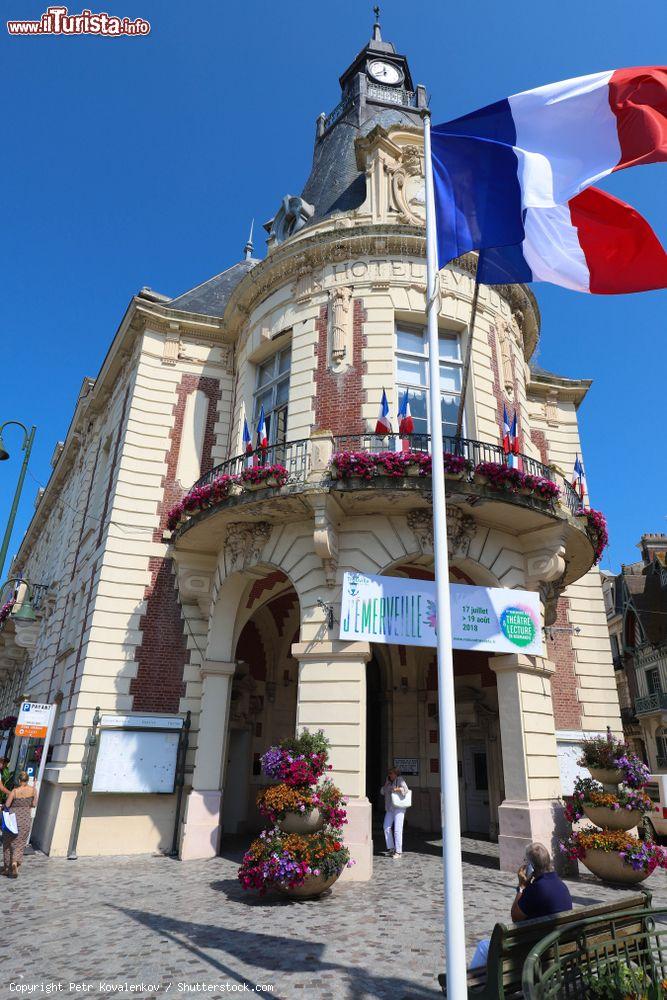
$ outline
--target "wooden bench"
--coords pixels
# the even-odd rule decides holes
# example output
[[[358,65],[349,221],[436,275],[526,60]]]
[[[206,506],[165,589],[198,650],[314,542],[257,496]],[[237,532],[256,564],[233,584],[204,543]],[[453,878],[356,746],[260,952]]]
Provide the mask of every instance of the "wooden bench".
[[[542,939],[554,931],[585,920],[607,916],[615,917],[622,912],[627,914],[623,919],[622,930],[631,935],[641,930],[641,914],[650,909],[652,896],[651,891],[643,889],[636,893],[623,895],[611,902],[584,907],[516,924],[496,924],[492,932],[486,969],[467,970],[468,1000],[510,1000],[522,998],[522,969],[529,952]],[[596,927],[596,935],[603,939],[609,932],[603,919]],[[442,991],[446,995],[446,974],[440,974],[438,978]],[[575,950],[576,942],[572,941],[570,947]],[[618,934],[618,921],[615,928]]]

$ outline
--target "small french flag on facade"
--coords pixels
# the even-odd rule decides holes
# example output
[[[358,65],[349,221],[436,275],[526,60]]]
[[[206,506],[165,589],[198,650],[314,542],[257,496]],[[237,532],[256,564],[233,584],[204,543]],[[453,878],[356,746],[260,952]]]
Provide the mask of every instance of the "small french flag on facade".
[[[504,404],[503,411],[502,445],[504,453],[507,457],[511,452],[511,433],[508,415],[506,408]]]
[[[392,429],[389,414],[389,406],[385,390],[383,390],[378,419],[376,423],[375,433],[384,436],[392,433]]]
[[[577,453],[574,465],[574,476],[572,481],[572,485],[582,502],[587,491],[587,486],[584,468],[579,456]]]
[[[253,450],[251,437],[247,421],[247,420],[244,416],[243,437],[243,446],[245,454],[252,454]]]
[[[409,399],[409,390],[406,388],[400,404],[398,412],[399,426],[399,435],[411,435],[414,431],[414,422],[411,413]]]
[[[257,449],[265,450],[268,446],[268,440],[266,428],[265,413],[263,404],[262,403],[257,428]]]

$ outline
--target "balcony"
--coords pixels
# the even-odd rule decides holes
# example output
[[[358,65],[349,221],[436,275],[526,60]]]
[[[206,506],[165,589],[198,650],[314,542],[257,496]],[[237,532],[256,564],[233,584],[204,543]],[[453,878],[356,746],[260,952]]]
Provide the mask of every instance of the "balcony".
[[[315,433],[313,437],[271,446],[260,456],[239,455],[211,469],[197,481],[181,503],[171,513],[169,525],[174,546],[209,552],[223,539],[226,523],[260,520],[273,524],[312,518],[314,508],[326,495],[334,499],[341,517],[392,513],[398,516],[432,506],[431,445],[430,435],[410,435],[407,445],[399,436],[361,435],[333,436]],[[554,470],[528,456],[519,454],[519,470],[508,469],[501,446],[471,439],[446,437],[444,443],[447,496],[465,512],[479,511],[480,522],[517,535],[562,525],[566,553],[564,585],[582,576],[594,561],[594,542],[587,519],[581,516],[580,500],[572,486]],[[348,467],[342,467],[342,454]]]
[[[655,692],[647,696],[635,700],[635,713],[637,716],[662,711],[667,711],[667,693],[663,692]]]

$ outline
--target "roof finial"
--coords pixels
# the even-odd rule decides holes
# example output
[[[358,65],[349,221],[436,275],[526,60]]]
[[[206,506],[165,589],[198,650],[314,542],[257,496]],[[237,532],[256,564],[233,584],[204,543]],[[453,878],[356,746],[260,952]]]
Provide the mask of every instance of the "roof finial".
[[[373,32],[372,41],[382,41],[381,33],[381,29],[379,21],[380,13],[380,7],[376,4],[373,9],[375,16],[375,21],[373,27]]]
[[[254,247],[253,246],[253,238],[254,218],[252,219],[248,240],[245,245],[244,250],[244,254],[246,261],[251,259]]]

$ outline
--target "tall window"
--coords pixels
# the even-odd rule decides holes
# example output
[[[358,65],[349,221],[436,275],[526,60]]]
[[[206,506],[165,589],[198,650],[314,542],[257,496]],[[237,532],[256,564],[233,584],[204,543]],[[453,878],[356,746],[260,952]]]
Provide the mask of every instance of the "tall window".
[[[646,676],[647,686],[649,694],[661,693],[661,687],[660,672],[658,668],[652,668],[646,671]]]
[[[257,425],[262,405],[264,406],[267,434],[269,444],[280,444],[286,440],[287,423],[291,346],[277,353],[265,362],[257,367],[257,380],[254,401],[253,427],[251,431],[254,446]]]
[[[426,329],[399,324],[396,329],[396,348],[398,401],[402,399],[405,389],[409,390],[410,407],[416,434],[430,433],[427,398],[429,384],[428,361],[428,339]],[[460,338],[455,332],[439,331],[440,388],[443,435],[455,436],[461,390],[462,368]]]

